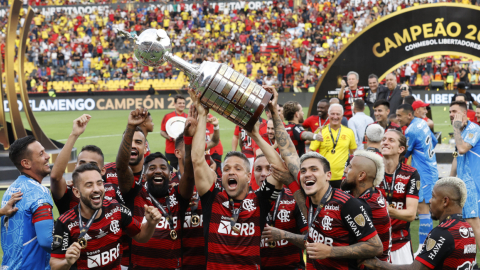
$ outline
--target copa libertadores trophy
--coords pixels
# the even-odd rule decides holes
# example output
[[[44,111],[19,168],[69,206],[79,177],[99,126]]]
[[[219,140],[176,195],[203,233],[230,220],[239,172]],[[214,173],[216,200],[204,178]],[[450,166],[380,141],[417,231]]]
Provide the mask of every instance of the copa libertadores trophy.
[[[134,53],[139,62],[143,65],[154,67],[158,67],[167,61],[182,71],[188,76],[190,83],[190,87],[194,89],[197,93],[201,93],[201,103],[205,106],[211,108],[215,111],[231,121],[250,132],[273,95],[264,89],[259,85],[247,78],[243,75],[224,64],[206,61],[199,65],[189,63],[172,53],[170,39],[167,34],[163,29],[149,29],[144,31],[138,36],[127,32],[123,30],[115,29],[120,33],[134,41]]]

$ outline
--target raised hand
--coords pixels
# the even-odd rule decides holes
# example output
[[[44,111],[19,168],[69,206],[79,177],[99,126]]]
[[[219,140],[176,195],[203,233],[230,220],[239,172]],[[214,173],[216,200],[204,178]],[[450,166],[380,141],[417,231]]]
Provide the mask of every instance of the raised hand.
[[[195,107],[192,105],[190,106],[189,115],[186,120],[185,125],[184,132],[184,136],[191,137],[193,137],[196,131],[197,125],[198,124],[196,114],[197,114],[196,111]]]
[[[275,242],[279,241],[283,239],[283,234],[282,236],[283,230],[277,229],[279,228],[272,227],[267,224],[264,229],[261,236],[262,239],[265,239],[266,242]]]
[[[194,89],[190,88],[189,87],[188,92],[189,94],[193,104],[195,105],[198,115],[205,116],[208,114],[208,109],[207,109],[200,103],[200,99],[201,93],[199,93],[197,94]]]
[[[259,131],[259,127],[260,123],[261,122],[257,121],[253,128],[251,132],[250,131],[246,131],[248,136],[252,138],[259,138],[260,136]]]
[[[306,246],[307,255],[310,259],[319,260],[327,258],[330,255],[332,247],[326,245],[322,243],[307,243]]]
[[[219,123],[219,119],[215,117],[209,117],[211,118],[207,118],[207,123],[211,123],[212,125],[217,126]]]
[[[17,209],[19,208],[15,207],[15,203],[22,199],[23,192],[17,192],[15,193],[13,193],[11,197],[7,203],[4,207],[0,209],[1,216],[11,216],[16,212],[19,210]]]
[[[91,118],[91,116],[87,114],[83,114],[83,115],[73,121],[73,125],[72,134],[76,136],[80,136],[85,130],[87,125]]]
[[[147,206],[145,203],[144,207],[145,211],[145,217],[148,223],[155,225],[159,223],[162,217],[162,216],[157,208],[153,206]]]
[[[344,79],[343,81],[342,79],[341,84],[341,88],[345,88],[347,85],[347,84]]]
[[[131,111],[128,118],[128,125],[133,126],[138,126],[144,122],[148,115],[148,110],[145,108],[138,108],[136,109]]]
[[[79,243],[75,242],[67,249],[65,256],[65,258],[67,262],[70,266],[74,264],[79,258],[81,253],[81,247]]]
[[[273,86],[269,86],[263,85],[265,86],[261,86],[267,91],[270,92],[273,96],[273,97],[269,102],[267,106],[269,107],[270,112],[274,113],[275,112],[277,111],[278,97],[278,93]]]
[[[270,166],[271,170],[271,174],[274,179],[283,184],[288,186],[291,183],[295,181],[294,177],[291,174],[288,169],[284,166],[278,166],[274,164],[271,164]]]

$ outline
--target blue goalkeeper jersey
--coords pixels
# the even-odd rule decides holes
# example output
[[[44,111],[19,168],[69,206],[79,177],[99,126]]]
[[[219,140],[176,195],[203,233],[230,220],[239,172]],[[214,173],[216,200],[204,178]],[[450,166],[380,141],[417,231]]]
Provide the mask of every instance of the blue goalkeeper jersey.
[[[426,122],[422,119],[415,117],[405,131],[405,135],[407,139],[407,152],[405,156],[406,157],[412,156],[412,161],[411,166],[417,169],[418,173],[420,174],[421,185],[434,185],[438,179],[438,171],[436,157],[434,149],[438,142],[432,131],[431,131]]]
[[[13,193],[20,191],[23,193],[22,199],[15,204],[18,210],[12,217],[1,217],[1,245],[3,250],[2,269],[15,270],[19,269],[40,270],[50,269],[49,262],[50,258],[50,254],[43,250],[38,242],[34,224],[32,220],[33,215],[38,208],[46,204],[53,206],[53,202],[48,189],[36,181],[21,174],[17,179],[6,191],[2,199],[2,207],[4,207]],[[53,232],[44,232],[48,234]]]
[[[464,141],[473,147],[466,153],[462,155],[460,153],[457,157],[457,176],[465,182],[473,181],[477,186],[477,190],[480,185],[480,174],[474,172],[480,168],[480,127],[472,122],[468,121],[467,125],[461,133],[461,136]]]

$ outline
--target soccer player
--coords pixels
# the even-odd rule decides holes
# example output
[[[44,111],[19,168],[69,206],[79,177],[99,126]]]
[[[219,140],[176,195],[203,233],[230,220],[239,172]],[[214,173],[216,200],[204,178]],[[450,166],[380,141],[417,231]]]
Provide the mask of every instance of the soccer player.
[[[262,234],[262,238],[264,238],[276,233],[270,231],[277,228],[284,233],[297,234],[301,234],[305,235],[307,232],[307,225],[306,220],[295,202],[292,192],[288,188],[283,188],[280,194],[270,210],[267,220],[267,225]],[[269,240],[262,239],[261,248],[262,269],[303,269],[305,266],[303,259],[303,246],[299,247],[285,239],[277,237]],[[280,166],[284,164],[275,150],[267,142],[263,140],[258,131],[258,125],[256,125],[250,135],[262,150],[263,154],[257,156],[254,166],[254,170],[255,180],[258,186],[262,186],[264,181],[269,177],[270,163]]]
[[[251,176],[250,164],[246,156],[239,152],[228,152],[224,160],[224,165],[222,173],[222,183],[223,189],[216,187],[216,174],[208,166],[204,158],[205,130],[207,113],[204,108],[199,102],[199,98],[193,91],[189,91],[190,95],[199,115],[197,129],[192,141],[192,158],[195,177],[195,184],[201,199],[204,221],[205,253],[207,257],[207,269],[259,269],[261,264],[260,252],[261,234],[266,222],[267,215],[271,208],[271,200],[276,200],[280,192],[281,185],[268,178],[259,189],[254,192],[249,190],[249,183]]]
[[[171,173],[167,158],[159,152],[153,153],[145,159],[145,169],[141,180],[135,181],[132,171],[127,166],[131,151],[132,139],[137,126],[142,124],[147,113],[147,109],[137,109],[130,112],[126,131],[117,156],[119,184],[125,199],[127,207],[132,211],[134,219],[140,222],[145,222],[143,205],[153,206],[161,211],[163,217],[158,222],[152,239],[147,243],[143,243],[133,240],[130,247],[131,252],[130,267],[134,269],[176,269],[181,267],[181,230],[185,212],[192,196],[194,188],[193,172],[190,155],[191,137],[195,133],[196,121],[193,117],[194,110],[189,111],[190,116],[186,120],[184,133],[185,147],[185,163],[184,172],[178,185],[169,188]],[[205,139],[205,129],[202,134]],[[203,149],[205,149],[205,143],[203,143]],[[122,264],[126,266],[123,259]]]
[[[53,229],[54,223],[52,210],[53,204],[49,190],[45,187],[41,185],[42,179],[50,173],[49,161],[50,157],[46,152],[43,146],[31,136],[27,136],[16,140],[11,146],[9,150],[9,157],[21,174],[9,187],[2,198],[2,207],[5,207],[5,203],[10,200],[13,195],[19,192],[23,192],[23,199],[16,202],[15,206],[19,210],[12,216],[3,216],[1,219],[1,244],[3,252],[2,265],[2,269],[47,269],[50,255],[52,236],[51,232]]]
[[[328,112],[329,105],[329,101],[326,99],[321,99],[317,104],[317,115],[312,115],[305,120],[302,124],[303,128],[310,128],[310,132],[314,132],[318,129],[322,129],[325,125],[329,123]]]
[[[178,161],[174,154],[175,146],[175,139],[169,136],[166,130],[166,124],[170,118],[178,116],[178,117],[182,117],[187,118],[187,114],[184,112],[186,104],[185,97],[180,95],[176,95],[174,99],[174,103],[175,111],[172,112],[165,115],[162,121],[160,135],[166,139],[165,155],[169,161],[170,165],[177,170]]]
[[[396,111],[397,118],[401,126],[407,126],[405,133],[408,147],[405,156],[407,158],[411,157],[411,166],[417,169],[420,176],[419,199],[418,212],[420,221],[419,228],[419,243],[424,243],[426,236],[433,226],[432,220],[430,216],[428,202],[431,197],[432,189],[435,183],[438,179],[438,173],[436,157],[434,149],[438,141],[424,120],[414,116],[414,112],[412,106],[408,104],[401,104]],[[422,244],[419,244],[418,252],[421,250]]]
[[[434,124],[433,120],[429,119],[427,116],[428,111],[427,108],[430,104],[431,103],[425,103],[421,100],[415,100],[411,105],[414,111],[414,116],[424,120],[426,122],[427,122],[428,127],[433,130],[434,126]]]
[[[270,119],[268,120],[267,121],[267,126],[266,124],[267,129],[266,133],[263,134],[260,132],[262,139],[268,143],[271,146],[279,153],[278,147],[276,143],[275,137],[275,133],[274,128],[273,121],[274,120]],[[258,145],[257,145],[254,140],[253,145],[254,143],[255,155],[257,156],[262,153],[262,151]]]
[[[410,223],[415,220],[418,203],[418,192],[420,185],[420,177],[416,169],[399,161],[404,160],[404,154],[407,148],[407,143],[406,138],[400,131],[394,130],[389,130],[384,135],[381,145],[381,152],[384,158],[385,170],[385,176],[382,182],[378,186],[387,202],[386,202],[389,207],[389,213],[391,218],[392,230],[391,262],[394,264],[412,263],[413,261],[411,246]]]
[[[341,120],[343,117],[343,107],[339,104],[331,104],[329,108],[329,115],[330,123],[328,124],[321,130],[323,141],[315,141],[310,144],[310,150],[317,151],[328,160],[331,165],[332,172],[330,183],[334,188],[340,188],[340,186],[346,162],[350,154],[353,154],[357,147],[355,140],[354,132],[347,127],[341,124]]]
[[[365,260],[364,265],[372,269],[418,270],[437,269],[472,269],[476,259],[476,247],[472,229],[468,223],[462,218],[462,209],[467,199],[467,190],[465,184],[461,179],[453,177],[447,177],[437,181],[433,189],[432,198],[430,199],[431,215],[434,220],[439,220],[440,224],[429,232],[422,249],[420,253],[412,263],[407,263],[403,260],[403,265],[394,265],[375,259]]]
[[[285,127],[287,131],[297,150],[299,157],[305,153],[305,140],[312,141],[314,140],[319,141],[323,141],[322,133],[314,133],[310,131],[305,131],[302,125],[304,121],[303,117],[304,115],[303,108],[298,102],[294,101],[289,101],[284,104],[284,112],[283,110],[284,118],[289,122]]]
[[[357,259],[382,255],[383,246],[372,223],[362,205],[358,200],[347,194],[330,186],[329,182],[331,175],[329,162],[322,156],[315,152],[310,152],[304,155],[299,159],[293,144],[285,130],[278,115],[274,114],[275,135],[279,143],[280,150],[289,170],[291,176],[298,176],[302,187],[308,197],[308,218],[309,230],[307,243],[304,243],[303,235],[290,236],[288,241],[300,247],[304,245],[308,257],[307,268],[344,269],[358,269]],[[305,198],[296,181],[288,181],[290,189],[294,195],[296,201],[303,213]],[[278,94],[274,89],[270,88],[273,93],[274,98],[269,102],[269,106],[275,106],[278,99]],[[278,166],[272,165],[275,173]]]
[[[254,147],[252,139],[248,136],[246,130],[241,127],[237,125],[235,128],[234,133],[232,140],[232,151],[236,151],[237,147],[237,145],[239,145],[242,153],[248,158],[250,164],[250,168],[252,168],[255,157]],[[264,119],[260,118],[259,121],[260,123],[264,123]]]
[[[53,241],[51,244],[52,252],[50,263],[52,270],[69,269],[73,267],[77,269],[121,269],[120,264],[121,255],[120,250],[121,239],[126,235],[133,237],[136,241],[145,243],[152,237],[156,225],[162,216],[156,207],[144,205],[146,223],[141,223],[132,218],[131,211],[114,200],[110,201],[104,199],[104,183],[99,170],[95,165],[87,163],[76,168],[72,176],[74,184],[74,193],[80,200],[79,206],[71,209],[59,217],[55,225]]]
[[[467,188],[467,198],[463,210],[463,216],[473,229],[477,244],[480,244],[480,226],[478,200],[478,192],[480,189],[480,178],[478,174],[474,172],[480,164],[480,127],[468,120],[466,113],[467,111],[467,105],[461,101],[453,101],[450,106],[450,119],[452,123],[454,131],[455,147],[454,159],[452,165],[450,176],[457,176],[464,181]]]
[[[389,106],[390,106],[388,101],[381,99],[383,100],[378,100],[373,104],[374,112],[374,116],[376,121],[369,125],[378,124],[383,128],[385,132],[389,130],[395,130],[402,131],[401,127],[395,123],[388,120],[388,118],[390,111]],[[366,137],[362,143],[366,144]]]
[[[376,188],[383,179],[384,173],[384,166],[382,157],[371,151],[357,150],[354,154],[354,156],[345,170],[346,178],[342,183],[341,190],[349,190],[353,196],[362,202],[383,244],[383,254],[376,257],[383,261],[390,261],[391,231],[391,226],[390,217],[388,213],[386,201],[381,192]]]
[[[358,87],[359,78],[359,74],[353,71],[349,71],[347,75],[347,82],[344,80],[341,81],[341,88],[338,94],[338,99],[344,101],[345,107],[345,117],[349,120],[353,115],[353,106],[355,99],[364,99],[365,95],[365,91],[363,87]]]
[[[51,184],[50,189],[56,206],[61,216],[70,209],[78,205],[79,199],[74,195],[72,190],[73,186],[72,182],[67,183],[64,178],[63,175],[70,159],[71,152],[76,141],[85,130],[87,125],[91,118],[89,114],[84,114],[73,121],[73,129],[67,141],[57,157],[54,165],[51,170],[50,176]],[[99,147],[92,145],[85,145],[81,150],[77,158],[76,167],[88,163],[92,164],[98,167],[101,171],[102,176],[105,174],[104,159],[103,153]],[[105,183],[105,199],[116,199],[119,203],[124,203],[122,195],[117,186],[110,183]]]

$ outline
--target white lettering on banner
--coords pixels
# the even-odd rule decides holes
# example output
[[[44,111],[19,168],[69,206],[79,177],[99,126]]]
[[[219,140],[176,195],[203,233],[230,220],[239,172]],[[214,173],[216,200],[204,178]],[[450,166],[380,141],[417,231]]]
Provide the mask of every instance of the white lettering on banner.
[[[326,237],[324,236],[312,227],[311,227],[309,231],[309,237],[316,243],[322,243],[326,245],[331,246],[333,245],[333,239],[329,237]]]
[[[76,99],[41,99],[38,103],[37,107],[37,100],[29,100],[30,106],[33,111],[74,111],[92,110],[96,109],[96,104],[94,99],[90,98],[85,99],[81,98]],[[9,112],[8,100],[4,100],[4,104],[5,112]],[[23,104],[21,100],[17,100],[20,112],[24,109]]]
[[[219,232],[217,233],[230,235],[235,236],[239,236],[237,235],[244,236],[250,236],[255,234],[255,225],[253,222],[247,223],[236,223],[235,226],[236,227],[240,230],[240,234],[237,234],[231,227],[230,221],[227,221],[221,220],[219,224],[218,231]]]
[[[94,256],[88,256],[88,259],[87,264],[88,268],[95,268],[105,266],[111,262],[113,262],[118,258],[120,250],[120,244],[119,244],[115,247],[111,249]]]

